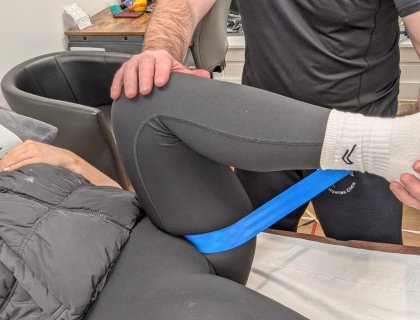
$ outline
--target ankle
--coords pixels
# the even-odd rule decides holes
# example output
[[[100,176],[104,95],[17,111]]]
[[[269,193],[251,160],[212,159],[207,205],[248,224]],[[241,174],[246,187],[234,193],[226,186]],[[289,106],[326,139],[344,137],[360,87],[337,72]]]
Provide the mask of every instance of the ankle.
[[[353,170],[363,172],[367,172],[381,176],[390,181],[399,180],[401,173],[407,173],[416,174],[412,168],[414,162],[420,158],[420,114],[397,118],[366,117],[359,114],[346,113],[332,110],[328,123],[321,156],[321,168]]]

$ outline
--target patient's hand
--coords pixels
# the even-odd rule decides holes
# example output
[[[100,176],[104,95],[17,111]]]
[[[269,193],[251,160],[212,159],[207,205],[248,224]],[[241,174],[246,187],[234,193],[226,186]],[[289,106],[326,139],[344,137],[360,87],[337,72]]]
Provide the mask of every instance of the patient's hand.
[[[70,151],[42,143],[29,140],[27,140],[9,151],[0,161],[0,171],[12,171],[29,164],[40,163],[45,163],[70,169],[75,164],[75,160],[72,153]]]
[[[68,150],[56,147],[39,142],[27,140],[9,151],[0,161],[0,172],[5,171],[10,171],[18,169],[23,166],[38,163],[44,163],[65,168],[76,173],[80,174],[90,181],[93,184],[101,186],[111,186],[121,188],[119,184],[94,167],[74,153]]]
[[[399,200],[406,205],[414,208],[420,210],[420,180],[416,177],[410,174],[403,174],[400,179],[400,182],[395,182],[395,181],[390,184],[390,189]],[[420,173],[420,161],[418,161],[413,165],[413,169],[418,173]]]

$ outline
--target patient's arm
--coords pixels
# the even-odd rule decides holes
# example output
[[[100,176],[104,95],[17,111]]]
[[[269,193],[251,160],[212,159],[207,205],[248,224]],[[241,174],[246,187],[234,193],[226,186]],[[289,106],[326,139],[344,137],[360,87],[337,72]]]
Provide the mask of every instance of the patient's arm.
[[[9,151],[0,161],[0,171],[12,171],[29,164],[40,163],[45,163],[66,168],[83,176],[93,184],[100,186],[109,186],[121,188],[119,184],[80,157],[68,150],[56,147],[39,142],[28,140]]]

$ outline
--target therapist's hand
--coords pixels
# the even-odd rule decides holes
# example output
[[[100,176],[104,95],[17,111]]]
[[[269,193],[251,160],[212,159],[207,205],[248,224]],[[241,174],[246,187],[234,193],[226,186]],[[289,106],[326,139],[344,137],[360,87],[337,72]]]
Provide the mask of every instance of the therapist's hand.
[[[182,64],[177,61],[165,50],[146,50],[140,54],[134,55],[127,61],[123,65],[116,73],[114,77],[111,89],[111,99],[119,99],[123,89],[127,98],[132,98],[136,97],[138,93],[145,95],[149,94],[152,90],[153,86],[162,87],[166,85],[169,80],[171,72],[177,72],[195,75],[206,78],[210,78],[209,72],[205,70],[187,70]]]
[[[390,185],[390,189],[399,200],[406,205],[413,208],[420,210],[420,180],[414,176],[410,174],[403,174],[400,179],[401,183],[397,182],[392,182]],[[413,165],[413,169],[418,173],[420,173],[420,161],[418,161]]]

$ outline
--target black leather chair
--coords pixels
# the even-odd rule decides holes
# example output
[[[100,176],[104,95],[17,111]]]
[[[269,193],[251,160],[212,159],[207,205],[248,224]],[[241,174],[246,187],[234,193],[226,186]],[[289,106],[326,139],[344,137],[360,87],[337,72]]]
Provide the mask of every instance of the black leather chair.
[[[54,145],[71,150],[83,158],[121,184],[126,189],[129,183],[117,152],[110,126],[110,106],[112,102],[109,96],[109,90],[115,72],[130,55],[119,53],[85,52],[60,52],[40,56],[19,64],[7,73],[3,79],[1,85],[3,93],[10,107],[16,112],[51,124],[60,129]],[[197,68],[203,68],[211,72],[223,70],[227,47],[226,22],[231,0],[217,0],[214,6],[198,25],[194,34],[191,49]]]
[[[199,69],[205,69],[211,72],[221,72],[225,67],[225,58],[228,48],[228,44],[226,28],[229,10],[231,4],[231,0],[217,0],[207,15],[201,20],[197,26],[192,39],[191,50],[195,65]]]
[[[120,183],[126,189],[128,184],[124,169],[118,154],[113,135],[110,128],[110,110],[112,102],[109,92],[113,77],[116,71],[129,55],[113,53],[100,53],[94,52],[88,53],[62,52],[44,55],[24,62],[10,70],[3,79],[1,85],[4,96],[10,107],[16,112],[45,122],[56,126],[59,130],[54,145],[71,150]]]

